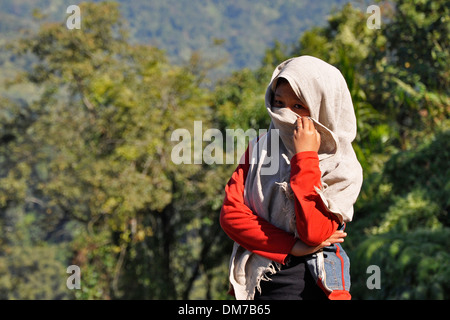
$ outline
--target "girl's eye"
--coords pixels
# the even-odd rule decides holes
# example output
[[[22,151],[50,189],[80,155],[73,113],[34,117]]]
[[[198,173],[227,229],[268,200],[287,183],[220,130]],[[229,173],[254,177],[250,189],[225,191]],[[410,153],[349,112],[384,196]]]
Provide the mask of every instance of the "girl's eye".
[[[283,107],[283,103],[279,100],[275,100],[274,102],[274,106],[277,107]]]
[[[293,106],[297,109],[304,109],[304,107],[302,105],[298,104],[297,104]]]

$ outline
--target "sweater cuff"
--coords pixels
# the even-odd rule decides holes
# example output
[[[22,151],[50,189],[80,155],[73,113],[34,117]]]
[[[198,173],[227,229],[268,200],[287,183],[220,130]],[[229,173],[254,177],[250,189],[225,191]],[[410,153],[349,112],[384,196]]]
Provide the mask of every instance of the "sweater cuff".
[[[303,159],[307,159],[308,158],[313,159],[317,159],[318,161],[318,153],[315,151],[304,151],[296,154],[292,157],[291,162],[297,162]]]
[[[257,254],[269,259],[273,261],[281,264],[284,265],[286,264],[286,260],[290,253],[297,240],[298,239],[292,236],[292,238],[286,241],[282,242],[282,244],[280,247],[280,252],[275,252],[269,253],[264,251],[256,250],[248,250],[251,251]]]
[[[301,162],[306,160],[307,167],[313,166],[319,168],[319,162],[318,153],[314,151],[303,151],[305,152],[300,152],[294,155],[292,158],[290,162],[291,168],[291,179],[298,174],[299,174],[300,170],[300,164]]]

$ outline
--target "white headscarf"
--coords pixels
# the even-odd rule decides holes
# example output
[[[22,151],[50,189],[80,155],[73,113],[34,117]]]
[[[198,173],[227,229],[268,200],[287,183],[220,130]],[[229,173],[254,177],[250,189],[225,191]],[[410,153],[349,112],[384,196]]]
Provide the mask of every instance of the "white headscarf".
[[[246,179],[244,195],[245,203],[254,213],[280,228],[297,235],[295,220],[294,196],[289,184],[290,176],[290,161],[294,154],[293,136],[297,115],[288,108],[272,108],[271,104],[277,80],[282,77],[288,81],[294,92],[310,111],[310,115],[321,137],[321,146],[319,150],[319,165],[321,172],[322,189],[316,189],[327,209],[338,217],[341,222],[350,222],[353,216],[353,206],[359,194],[362,183],[362,170],[351,144],[356,136],[356,119],[350,94],[346,82],[339,70],[322,60],[308,56],[302,56],[282,62],[275,70],[266,92],[265,102],[267,110],[272,120],[268,133],[249,145],[250,166]],[[278,266],[268,259],[258,256],[243,248],[236,243],[230,260],[230,281],[233,286],[237,299],[252,299],[260,281],[267,272],[275,272]],[[276,164],[277,171],[268,171],[266,167]]]

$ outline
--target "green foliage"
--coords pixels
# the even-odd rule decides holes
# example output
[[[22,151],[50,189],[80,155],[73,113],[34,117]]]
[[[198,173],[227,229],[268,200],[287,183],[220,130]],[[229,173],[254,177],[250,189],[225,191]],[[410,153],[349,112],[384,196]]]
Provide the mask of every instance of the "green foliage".
[[[392,18],[391,28],[386,29],[386,37],[388,41],[388,49],[396,51],[399,58],[395,63],[395,66],[400,69],[408,69],[408,74],[402,73],[406,80],[415,79],[418,75],[421,83],[429,88],[448,91],[449,79],[450,40],[448,36],[450,29],[448,18],[450,13],[450,8],[447,2],[443,0],[433,1],[410,1],[401,0],[395,1],[397,13]],[[414,87],[417,82],[406,82]]]
[[[353,277],[357,279],[354,286],[354,295],[361,299],[449,299],[448,273],[448,252],[445,239],[449,236],[448,197],[449,190],[448,175],[448,164],[450,160],[448,145],[449,131],[437,133],[431,142],[424,141],[416,150],[401,151],[396,154],[386,163],[382,177],[373,187],[376,191],[379,186],[379,191],[374,193],[372,199],[365,199],[366,205],[361,204],[359,211],[362,215],[361,219],[355,223],[354,230],[357,234],[349,239],[353,264]],[[369,265],[378,265],[381,269],[381,290],[368,290],[364,281],[367,277],[366,270]]]
[[[399,153],[392,157],[386,165],[385,171],[390,181],[397,181],[393,186],[392,193],[403,195],[418,189],[426,190],[426,198],[432,200],[437,203],[440,211],[436,212],[436,215],[445,226],[450,227],[450,220],[448,216],[448,211],[450,207],[448,196],[450,189],[450,185],[448,178],[450,175],[448,165],[450,158],[449,147],[450,131],[447,130],[441,133],[437,132],[433,140],[429,142],[423,142],[417,149]]]
[[[66,280],[68,276],[65,272],[67,267],[62,260],[57,258],[58,252],[62,249],[55,246],[29,247],[28,246],[11,246],[4,248],[5,252],[0,258],[0,298],[13,300],[20,299],[33,300],[66,299],[70,298],[70,293],[66,286]]]
[[[434,230],[443,226],[438,220],[437,217],[439,213],[439,206],[435,203],[429,200],[424,199],[424,191],[420,190],[415,190],[404,197],[394,197],[393,201],[393,205],[389,207],[382,221],[378,226],[371,228],[370,233],[372,234],[397,233],[405,233],[419,226],[422,228]]]
[[[387,233],[373,236],[362,242],[351,256],[353,262],[352,269],[352,293],[355,298],[362,299],[448,299],[450,287],[448,282],[450,257],[447,248],[447,240],[450,235],[449,228],[433,230],[419,228],[405,233]],[[380,280],[382,288],[369,290],[366,286],[366,281],[370,274],[365,273],[369,265],[380,265],[381,275]]]
[[[30,119],[25,129],[13,125],[22,114],[13,104],[3,116],[7,119],[3,135],[7,142],[2,157],[4,171],[1,176],[5,190],[0,198],[6,210],[13,202],[23,206],[31,199],[37,199],[36,214],[38,221],[47,216],[53,227],[65,226],[70,221],[77,221],[76,227],[65,236],[71,240],[72,262],[80,267],[83,274],[81,290],[74,293],[76,297],[86,299],[133,298],[175,298],[190,294],[185,280],[199,275],[193,269],[207,260],[210,250],[195,250],[203,236],[210,240],[204,246],[211,250],[219,233],[211,234],[208,228],[219,207],[216,197],[222,198],[219,182],[214,189],[204,179],[212,179],[213,175],[200,166],[177,166],[171,160],[171,133],[178,128],[191,128],[194,120],[201,119],[206,127],[210,120],[210,112],[205,108],[209,100],[209,94],[201,84],[201,74],[193,73],[194,65],[171,66],[161,51],[153,47],[129,44],[116,3],[80,4],[83,15],[83,29],[71,31],[58,23],[44,24],[37,34],[17,41],[14,48],[18,54],[32,53],[37,60],[31,71],[26,72],[22,78],[42,88],[42,94],[25,108],[30,109]],[[61,238],[45,234],[29,245],[35,246],[47,241],[60,242]],[[5,239],[5,245],[14,244],[15,239]],[[141,281],[128,281],[138,273]],[[194,230],[186,230],[185,225],[195,225]],[[185,262],[191,267],[178,271]],[[21,140],[15,140],[16,131]],[[10,227],[17,229],[17,223]]]
[[[268,124],[267,113],[265,109],[264,99],[265,91],[260,89],[265,87],[261,80],[267,79],[258,79],[254,71],[244,69],[236,72],[224,82],[218,84],[215,91],[215,96],[214,107],[216,111],[216,117],[221,128],[242,128],[244,131],[250,128],[259,129],[267,128]]]

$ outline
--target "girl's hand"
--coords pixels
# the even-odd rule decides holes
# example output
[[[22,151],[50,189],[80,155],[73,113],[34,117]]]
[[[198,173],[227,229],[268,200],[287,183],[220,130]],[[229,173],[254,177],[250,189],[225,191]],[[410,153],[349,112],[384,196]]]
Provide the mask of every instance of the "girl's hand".
[[[315,252],[325,247],[335,243],[340,243],[344,242],[344,239],[347,235],[348,234],[341,230],[337,230],[326,240],[319,245],[314,247],[305,244],[299,240],[298,239],[292,248],[290,254],[294,256],[303,256],[314,253]]]
[[[296,126],[293,137],[294,141],[295,153],[298,153],[304,151],[313,151],[318,152],[320,145],[320,135],[315,128],[312,120],[308,117],[298,117],[295,123]]]

